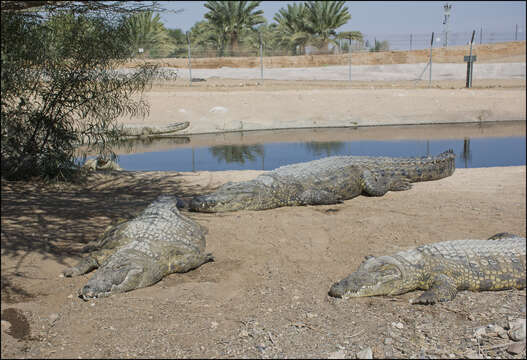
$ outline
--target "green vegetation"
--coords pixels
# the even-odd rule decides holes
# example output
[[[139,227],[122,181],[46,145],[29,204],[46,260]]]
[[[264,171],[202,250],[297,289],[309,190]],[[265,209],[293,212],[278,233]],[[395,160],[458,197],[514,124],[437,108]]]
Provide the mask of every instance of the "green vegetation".
[[[154,58],[166,57],[175,47],[167,30],[162,23],[159,14],[155,14],[151,11],[147,11],[134,14],[124,20],[124,27],[125,35],[131,43],[136,55]],[[137,50],[144,49],[142,54]]]
[[[239,47],[240,37],[245,30],[250,30],[254,31],[254,26],[265,22],[262,10],[255,10],[259,5],[261,1],[207,1],[204,6],[209,10],[204,16],[208,21],[212,27],[217,37],[222,39],[228,45],[229,55],[234,55],[238,53]]]
[[[76,150],[78,145],[85,144],[107,157],[113,155],[109,142],[119,137],[115,119],[121,116],[146,114],[149,105],[142,100],[136,100],[132,95],[142,92],[156,74],[156,67],[151,65],[140,66],[132,75],[127,76],[112,70],[133,56],[133,43],[125,30],[128,10],[118,6],[113,8],[94,2],[83,3],[72,8],[72,3],[53,2],[48,6],[32,9],[28,2],[17,2],[24,10],[6,8],[2,2],[1,21],[1,163],[2,177],[9,179],[25,179],[35,177],[67,179],[77,173]]]

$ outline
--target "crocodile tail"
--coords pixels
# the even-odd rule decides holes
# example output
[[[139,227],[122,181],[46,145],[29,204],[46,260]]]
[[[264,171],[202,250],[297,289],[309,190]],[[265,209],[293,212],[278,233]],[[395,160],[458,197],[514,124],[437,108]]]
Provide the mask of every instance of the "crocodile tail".
[[[415,158],[401,166],[400,175],[408,178],[412,182],[427,181],[440,179],[452,175],[455,170],[455,155],[452,149],[450,149],[434,157],[429,157]]]

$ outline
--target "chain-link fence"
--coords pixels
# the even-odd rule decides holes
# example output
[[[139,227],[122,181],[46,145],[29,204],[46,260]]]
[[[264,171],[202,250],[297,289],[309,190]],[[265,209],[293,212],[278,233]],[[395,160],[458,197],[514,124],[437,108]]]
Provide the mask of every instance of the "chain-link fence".
[[[260,81],[269,80],[332,80],[365,81],[413,81],[424,80],[430,85],[433,80],[467,80],[467,87],[471,87],[472,75],[476,80],[489,79],[516,79],[525,80],[525,34],[521,31],[506,33],[486,33],[480,29],[468,32],[437,33],[410,35],[405,39],[403,35],[375,36],[364,35],[361,40],[340,39],[323,49],[309,45],[301,47],[297,44],[296,49],[272,48],[264,41],[249,45],[241,41],[235,48],[220,49],[202,44],[194,44],[190,33],[190,41],[178,57],[150,59],[161,67],[160,81],[176,79],[186,81],[190,84],[215,78],[256,80]],[[467,60],[472,59],[467,71]],[[147,58],[140,58],[140,62]]]
[[[239,57],[251,57],[260,56],[260,50],[264,56],[284,56],[330,54],[339,54],[348,53],[351,45],[351,52],[364,52],[401,51],[425,49],[430,48],[430,33],[419,33],[397,34],[390,33],[362,34],[362,40],[344,38],[328,40],[324,45],[309,43],[284,46],[284,41],[279,41],[268,36],[253,36],[242,39],[236,44],[217,44],[212,41],[202,41],[190,32],[186,34],[190,40],[190,52],[192,58]],[[483,26],[476,30],[474,45],[526,40],[525,33],[521,27],[515,25],[508,31],[499,32],[488,30]],[[467,45],[471,38],[472,31],[460,32],[452,32],[436,31],[434,47],[450,47]],[[188,41],[180,41],[175,47],[165,58],[185,58],[189,56]],[[138,58],[156,58],[147,54],[138,53]]]

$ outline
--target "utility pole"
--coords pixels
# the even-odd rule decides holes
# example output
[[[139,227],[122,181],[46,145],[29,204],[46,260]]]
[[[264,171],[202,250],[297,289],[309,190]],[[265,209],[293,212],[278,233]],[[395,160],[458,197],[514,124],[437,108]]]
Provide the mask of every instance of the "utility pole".
[[[448,23],[450,15],[450,10],[451,12],[452,5],[447,2],[444,6],[444,19],[443,23],[444,27],[444,31],[443,46],[446,47],[448,46]]]

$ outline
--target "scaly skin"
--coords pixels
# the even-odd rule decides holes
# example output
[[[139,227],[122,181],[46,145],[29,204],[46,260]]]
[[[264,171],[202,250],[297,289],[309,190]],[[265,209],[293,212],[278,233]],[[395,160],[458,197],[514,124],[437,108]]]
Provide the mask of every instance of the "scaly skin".
[[[129,221],[122,222],[110,228],[99,241],[94,252],[82,260],[75,266],[64,271],[66,277],[84,274],[94,269],[99,268],[95,274],[79,292],[79,296],[85,300],[92,298],[108,296],[114,293],[127,291],[152,285],[171,273],[188,271],[214,259],[212,255],[204,253],[206,244],[205,239],[206,230],[190,219],[180,214],[177,208],[178,199],[175,197],[161,196],[151,204],[137,217]]]
[[[502,290],[514,288],[521,289],[526,287],[526,239],[507,233],[499,233],[486,240],[465,240],[449,241],[426,245],[398,253],[392,256],[369,257],[360,265],[358,270],[332,286],[328,295],[342,298],[384,295],[397,295],[416,290],[427,290],[412,303],[429,304],[452,300],[460,290],[482,291],[487,290]]]
[[[212,194],[194,197],[189,204],[190,211],[209,212],[217,212],[234,211],[243,209],[260,210],[285,206],[331,204],[337,203],[360,195],[381,196],[390,191],[398,191],[410,189],[412,182],[435,180],[452,175],[455,169],[455,154],[450,150],[435,157],[403,158],[348,156],[339,156],[285,166],[263,174],[250,181],[225,184]]]

